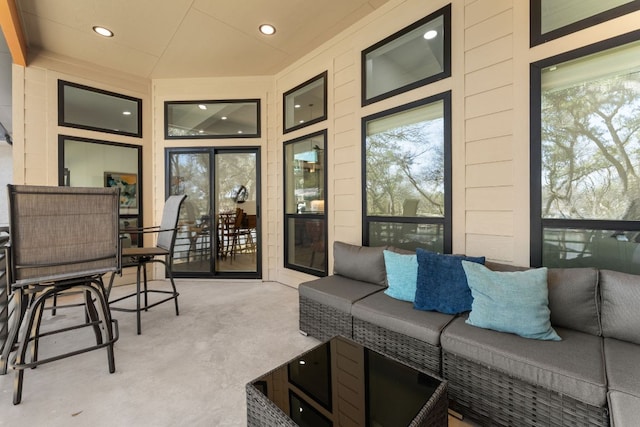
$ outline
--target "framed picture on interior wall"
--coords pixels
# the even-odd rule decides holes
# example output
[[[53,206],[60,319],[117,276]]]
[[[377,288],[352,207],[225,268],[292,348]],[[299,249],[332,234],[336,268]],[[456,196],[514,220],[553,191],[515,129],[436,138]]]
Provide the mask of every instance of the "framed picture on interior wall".
[[[120,208],[138,208],[138,185],[137,174],[116,172],[104,172],[104,187],[116,187],[120,189]]]
[[[316,76],[288,91],[283,94],[283,124],[284,134],[292,131],[327,119],[327,70],[321,74]]]

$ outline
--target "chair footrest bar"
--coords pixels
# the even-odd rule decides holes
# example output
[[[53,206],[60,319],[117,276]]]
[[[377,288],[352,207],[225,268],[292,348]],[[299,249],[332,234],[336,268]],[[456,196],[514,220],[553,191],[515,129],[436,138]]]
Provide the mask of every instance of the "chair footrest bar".
[[[45,359],[38,360],[34,362],[28,362],[17,364],[15,362],[15,356],[9,364],[10,367],[15,370],[22,370],[32,368],[42,364],[49,363],[69,357],[110,346],[116,342],[119,338],[119,331],[117,318],[110,321],[113,325],[113,338],[109,341],[80,349],[59,355],[50,357]]]

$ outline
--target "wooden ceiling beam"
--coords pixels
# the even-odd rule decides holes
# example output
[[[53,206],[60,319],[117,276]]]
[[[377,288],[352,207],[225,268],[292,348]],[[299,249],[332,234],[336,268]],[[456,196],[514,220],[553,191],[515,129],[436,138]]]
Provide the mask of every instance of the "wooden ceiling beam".
[[[0,26],[3,32],[14,63],[19,65],[26,66],[27,50],[25,39],[20,19],[15,0],[0,0]]]

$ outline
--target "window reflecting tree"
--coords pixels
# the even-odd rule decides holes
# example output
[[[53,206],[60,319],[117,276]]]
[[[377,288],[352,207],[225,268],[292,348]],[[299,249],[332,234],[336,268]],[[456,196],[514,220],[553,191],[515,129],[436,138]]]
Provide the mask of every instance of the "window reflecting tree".
[[[640,71],[631,74],[593,81],[554,91],[544,92],[542,98],[543,201],[542,208],[543,218],[606,219],[640,220]]]
[[[447,108],[448,94],[443,94],[396,109],[380,113],[363,119],[366,133],[364,143],[366,204],[364,222],[364,243],[374,245],[392,245],[411,250],[421,247],[440,252],[450,251],[450,197],[447,193],[450,181],[449,156],[450,139],[448,129],[450,125],[448,116],[445,112]]]

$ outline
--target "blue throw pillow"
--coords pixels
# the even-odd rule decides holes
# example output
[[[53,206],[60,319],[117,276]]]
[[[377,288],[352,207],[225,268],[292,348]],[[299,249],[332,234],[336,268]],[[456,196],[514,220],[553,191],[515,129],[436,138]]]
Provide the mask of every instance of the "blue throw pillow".
[[[466,322],[471,325],[503,332],[513,333],[523,337],[544,340],[562,340],[551,326],[548,302],[547,268],[542,268],[513,272],[499,272],[490,270],[484,266],[463,261],[462,263],[473,297],[472,309]]]
[[[389,296],[396,299],[406,301],[413,302],[415,296],[418,265],[416,254],[402,254],[387,250],[383,250],[383,254],[385,263],[387,277],[388,287],[384,292]]]
[[[472,297],[461,262],[463,260],[484,264],[485,257],[468,257],[461,255],[443,255],[418,248],[416,252],[418,264],[417,283],[414,305],[416,309],[439,312],[449,314],[457,314],[471,310]]]

